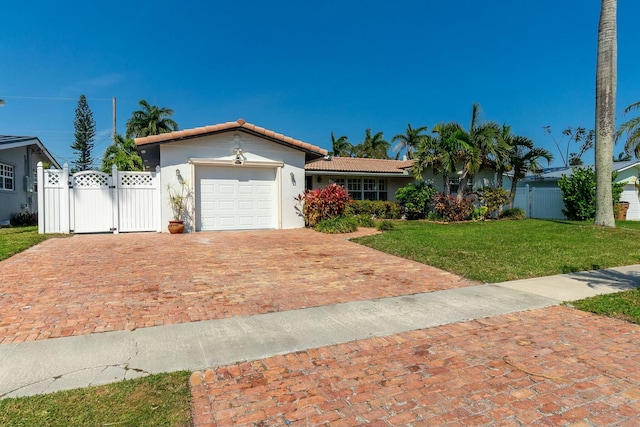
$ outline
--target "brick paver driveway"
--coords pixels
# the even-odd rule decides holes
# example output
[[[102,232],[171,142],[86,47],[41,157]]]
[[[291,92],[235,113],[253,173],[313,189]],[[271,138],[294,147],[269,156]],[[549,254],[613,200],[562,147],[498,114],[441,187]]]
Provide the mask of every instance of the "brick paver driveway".
[[[4,344],[49,338],[238,316],[439,290],[470,285],[469,281],[425,265],[384,254],[348,241],[342,236],[323,235],[310,229],[247,232],[199,233],[180,235],[159,234],[77,235],[67,239],[52,239],[0,263],[0,343]]]
[[[347,426],[362,425],[385,426],[636,426],[640,425],[640,365],[638,361],[640,327],[619,320],[603,318],[564,307],[552,307],[521,313],[504,315],[384,337],[364,340],[242,363],[192,374],[193,413],[196,426],[301,426],[314,425]]]

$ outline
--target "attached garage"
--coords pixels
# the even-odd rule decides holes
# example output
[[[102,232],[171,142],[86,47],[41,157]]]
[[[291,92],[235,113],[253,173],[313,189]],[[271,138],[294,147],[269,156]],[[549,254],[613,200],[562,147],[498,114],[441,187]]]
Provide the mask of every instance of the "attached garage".
[[[198,165],[195,169],[196,183],[196,231],[207,231],[249,229],[271,229],[278,228],[278,196],[276,186],[276,168],[245,168],[218,166],[202,166]]]
[[[190,207],[183,219],[187,231],[209,231],[302,228],[305,224],[297,206],[296,197],[305,191],[305,163],[327,155],[327,151],[318,147],[248,123],[240,118],[238,121],[134,139],[147,170],[153,170],[159,164],[163,189],[162,200],[162,219],[166,225],[172,218],[167,187],[176,188],[183,182],[187,183],[189,189]]]

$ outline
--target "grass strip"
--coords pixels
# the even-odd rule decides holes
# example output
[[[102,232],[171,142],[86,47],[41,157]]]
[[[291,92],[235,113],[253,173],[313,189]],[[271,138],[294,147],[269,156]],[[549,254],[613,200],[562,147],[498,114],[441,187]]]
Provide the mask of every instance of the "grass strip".
[[[0,400],[0,426],[47,426],[51,427],[76,426],[191,426],[189,374],[186,370],[172,373],[153,375],[112,384],[19,398],[8,398]]]

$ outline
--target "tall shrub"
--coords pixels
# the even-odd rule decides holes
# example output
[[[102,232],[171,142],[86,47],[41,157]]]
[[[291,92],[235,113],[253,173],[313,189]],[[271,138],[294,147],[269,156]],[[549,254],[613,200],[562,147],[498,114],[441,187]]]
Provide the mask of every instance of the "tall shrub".
[[[397,190],[395,194],[396,200],[404,210],[408,220],[409,219],[424,219],[426,216],[432,205],[434,196],[437,194],[437,190],[430,185],[424,182],[420,182],[416,184],[411,183]]]
[[[445,222],[456,222],[465,220],[471,217],[473,210],[473,204],[476,198],[471,195],[465,194],[461,200],[455,196],[447,195],[444,193],[438,193],[434,198],[434,210]]]
[[[571,175],[568,176],[563,174],[558,183],[559,188],[563,191],[563,200],[565,207],[562,211],[565,216],[570,220],[584,221],[594,219],[596,210],[596,179],[594,170],[591,168],[574,168]],[[624,186],[623,184],[614,182],[617,174],[612,174],[612,185],[613,203],[619,202]]]
[[[352,214],[357,216],[364,215],[374,218],[381,219],[399,219],[402,215],[402,207],[396,202],[385,201],[355,200],[351,200],[348,204],[346,214]]]
[[[320,221],[334,218],[343,215],[346,207],[350,199],[348,194],[344,187],[334,183],[325,187],[309,190],[303,194],[299,195],[296,199],[302,206],[302,213],[308,226],[314,226]]]
[[[477,193],[480,200],[487,208],[487,214],[491,217],[499,217],[502,211],[503,207],[509,203],[509,194],[507,190],[501,187],[486,187],[479,190]]]

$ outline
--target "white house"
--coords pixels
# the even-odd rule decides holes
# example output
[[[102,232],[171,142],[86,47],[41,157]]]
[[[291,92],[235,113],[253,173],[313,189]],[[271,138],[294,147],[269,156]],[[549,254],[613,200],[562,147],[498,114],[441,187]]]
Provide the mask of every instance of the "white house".
[[[173,217],[169,206],[167,186],[177,187],[182,179],[188,183],[192,197],[191,207],[186,224],[188,230],[195,231],[253,229],[283,229],[304,227],[304,221],[299,213],[295,198],[305,190],[305,162],[328,155],[326,150],[290,137],[239,120],[231,122],[134,139],[148,171],[159,165],[163,189],[161,198],[162,222],[166,224]]]
[[[7,224],[12,213],[36,213],[38,209],[36,190],[36,164],[41,161],[57,168],[61,167],[37,137],[29,136],[12,136],[0,135],[0,224]]]

